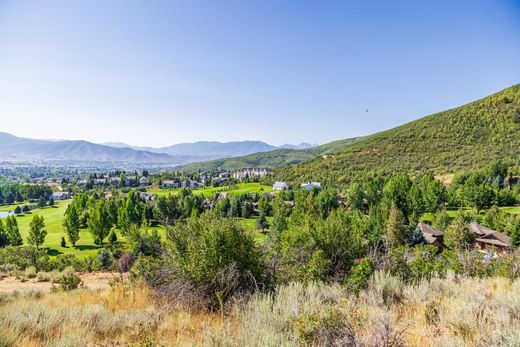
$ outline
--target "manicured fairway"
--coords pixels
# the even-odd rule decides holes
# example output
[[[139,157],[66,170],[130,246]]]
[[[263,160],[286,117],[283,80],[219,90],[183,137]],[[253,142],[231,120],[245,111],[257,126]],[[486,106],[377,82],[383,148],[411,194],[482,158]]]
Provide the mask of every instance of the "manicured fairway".
[[[16,217],[21,234],[24,240],[24,244],[27,244],[27,237],[29,233],[29,224],[34,215],[39,215],[43,217],[47,234],[44,244],[40,247],[49,249],[49,255],[53,256],[61,254],[75,254],[79,256],[86,256],[95,254],[99,251],[100,247],[94,244],[91,233],[86,229],[80,230],[80,238],[75,248],[71,247],[62,226],[62,219],[67,207],[71,200],[65,201],[57,201],[55,206],[50,207],[48,206],[41,209],[37,209],[33,210],[29,213],[22,215]],[[61,241],[62,235],[66,240],[69,247],[61,247]],[[12,211],[16,205],[5,206],[4,211]],[[125,238],[118,232],[118,241],[125,242]],[[163,230],[163,226],[158,228]]]
[[[504,212],[511,214],[520,214],[520,206],[510,206],[506,207],[500,207],[498,208]],[[421,221],[428,222],[432,222],[434,217],[432,213],[426,213],[421,217]],[[457,216],[458,210],[458,209],[451,208],[446,210],[447,213],[450,218],[453,219]],[[462,210],[469,211],[471,210],[466,208]],[[480,212],[481,216],[484,212]]]
[[[61,237],[64,236],[68,242],[62,227],[62,219],[70,200],[66,201],[57,201],[55,206],[38,209],[33,210],[29,213],[22,215],[16,217],[19,226],[20,232],[24,240],[24,244],[27,244],[27,238],[29,231],[29,224],[34,215],[39,215],[43,217],[47,234],[45,242],[41,248],[49,248],[50,255],[54,255],[72,253],[84,256],[97,253],[97,247],[93,242],[91,234],[86,230],[80,230],[80,239],[77,243],[77,248],[67,247],[65,248],[61,247]],[[12,204],[8,210],[12,212]]]
[[[228,192],[231,194],[243,194],[259,192],[272,192],[273,190],[271,186],[263,185],[259,183],[240,183],[234,186],[214,187],[195,189],[193,191],[194,194],[200,194],[207,198],[212,197],[221,192]],[[155,187],[148,188],[148,192],[161,196],[161,195],[176,194],[181,190],[177,188],[169,189]]]

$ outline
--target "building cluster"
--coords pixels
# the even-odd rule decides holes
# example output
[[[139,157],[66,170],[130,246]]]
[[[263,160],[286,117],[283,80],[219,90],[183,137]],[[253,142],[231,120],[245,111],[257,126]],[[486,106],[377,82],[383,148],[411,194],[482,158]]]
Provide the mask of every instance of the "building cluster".
[[[264,168],[247,168],[235,171],[231,174],[233,178],[240,181],[246,179],[256,177],[260,177],[258,178],[264,177],[267,175],[272,174],[272,170]]]
[[[161,186],[165,188],[192,188],[190,189],[204,187],[204,183],[190,179],[172,179],[170,180],[164,180],[161,182]]]
[[[496,257],[509,253],[512,249],[510,238],[505,234],[486,227],[476,222],[471,222],[468,227],[475,237],[475,247],[481,252],[489,256]],[[418,228],[421,232],[423,237],[428,244],[435,246],[440,249],[444,249],[446,247],[444,243],[444,234],[441,230],[436,229],[429,225],[422,222],[418,224]]]
[[[317,189],[321,189],[321,183],[319,182],[305,182],[307,183],[302,183],[300,186],[301,189],[308,190]],[[278,181],[273,184],[272,188],[275,190],[280,191],[291,189],[291,188],[287,183]]]

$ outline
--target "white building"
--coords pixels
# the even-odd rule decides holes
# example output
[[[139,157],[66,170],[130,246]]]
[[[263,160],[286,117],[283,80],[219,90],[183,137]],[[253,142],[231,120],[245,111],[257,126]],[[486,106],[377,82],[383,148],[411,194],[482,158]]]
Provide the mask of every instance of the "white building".
[[[163,180],[162,182],[162,186],[165,187],[176,187],[176,185],[175,181],[171,180]]]
[[[53,200],[64,200],[69,199],[72,197],[72,193],[66,192],[53,192],[52,196]]]
[[[139,181],[140,185],[148,185],[150,184],[150,180],[146,177],[144,176],[140,178]]]
[[[285,190],[289,189],[289,186],[284,182],[275,182],[273,185],[273,189],[281,191],[281,190]]]
[[[319,182],[310,182],[306,183],[302,183],[300,187],[306,190],[312,190],[314,188],[321,189],[321,183]]]
[[[234,179],[241,180],[253,177],[263,177],[271,173],[272,171],[268,169],[262,168],[246,168],[234,172],[232,175]]]

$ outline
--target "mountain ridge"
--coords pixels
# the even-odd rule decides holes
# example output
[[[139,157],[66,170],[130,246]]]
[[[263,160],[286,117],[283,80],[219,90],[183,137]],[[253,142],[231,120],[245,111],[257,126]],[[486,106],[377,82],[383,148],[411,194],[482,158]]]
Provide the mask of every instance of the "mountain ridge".
[[[319,156],[309,161],[275,170],[275,179],[296,183],[301,181],[316,180],[327,182],[347,182],[363,172],[379,170],[415,174],[430,172],[437,174],[454,173],[461,170],[472,170],[482,168],[493,160],[515,161],[520,159],[520,83],[488,96],[458,107],[435,113],[397,127],[368,136],[331,155]]]
[[[151,164],[173,164],[179,160],[166,154],[154,153],[126,148],[115,148],[97,144],[82,140],[60,140],[56,141],[32,139],[18,137],[8,133],[0,132],[0,160],[5,161],[19,162],[32,161],[67,161],[90,162],[136,163]]]
[[[120,142],[106,142],[101,144],[117,148],[130,148],[138,150],[143,150],[158,153],[165,153],[171,155],[209,156],[212,156],[217,158],[234,157],[280,149],[306,149],[318,146],[317,144],[304,143],[296,144],[285,144],[281,146],[274,146],[262,141],[250,140],[244,141],[232,141],[228,142],[210,141],[198,141],[190,143],[181,143],[163,147],[135,146]]]

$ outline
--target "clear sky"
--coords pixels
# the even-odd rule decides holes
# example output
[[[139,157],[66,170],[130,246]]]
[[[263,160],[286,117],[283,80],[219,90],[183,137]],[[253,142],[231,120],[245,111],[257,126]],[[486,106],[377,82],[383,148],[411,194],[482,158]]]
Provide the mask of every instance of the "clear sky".
[[[318,143],[377,132],[444,109],[460,105],[520,82],[520,1],[481,0],[400,1],[330,0],[324,1],[252,0],[230,1],[87,0],[83,1],[0,0],[0,130],[24,137],[90,140],[94,142],[119,141],[137,145],[161,146],[200,140],[261,140],[274,144],[307,142]]]

